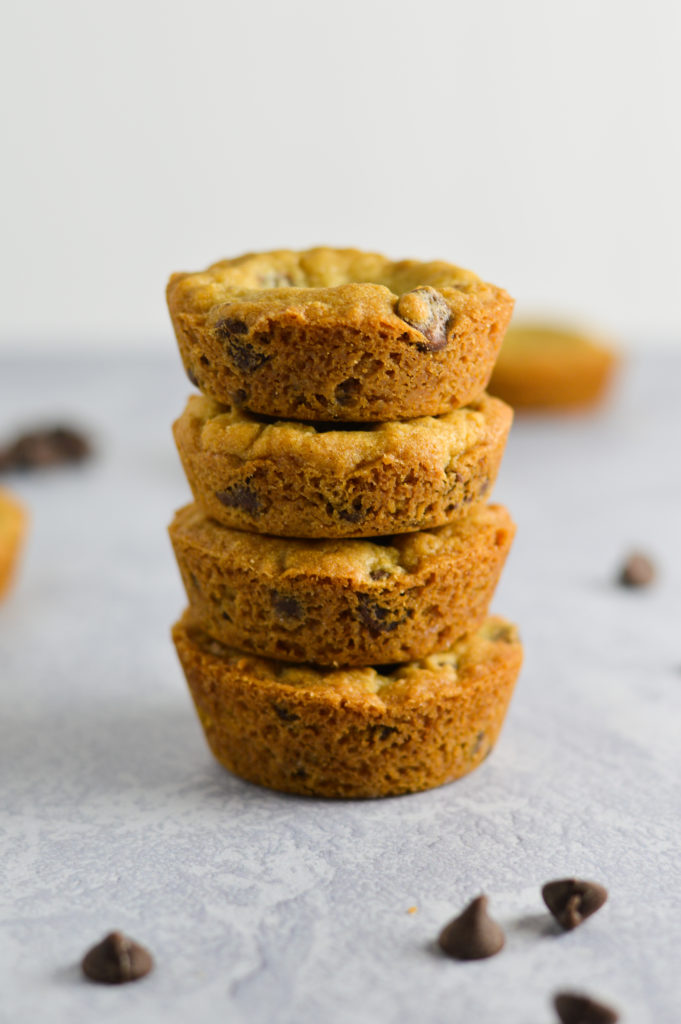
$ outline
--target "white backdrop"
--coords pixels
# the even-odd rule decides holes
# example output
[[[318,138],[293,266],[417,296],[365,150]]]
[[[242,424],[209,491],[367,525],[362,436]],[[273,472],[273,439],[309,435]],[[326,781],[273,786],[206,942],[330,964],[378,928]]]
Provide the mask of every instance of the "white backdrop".
[[[320,0],[191,0],[58,0],[3,0],[0,51],[2,138],[0,346],[6,347],[165,346],[171,342],[162,293],[169,271],[194,269],[249,249],[322,243],[376,248],[394,257],[448,258],[511,290],[521,311],[545,310],[586,320],[632,344],[681,343],[681,130],[681,4],[676,0],[636,3],[625,0],[478,0],[471,2],[349,0],[331,5]]]

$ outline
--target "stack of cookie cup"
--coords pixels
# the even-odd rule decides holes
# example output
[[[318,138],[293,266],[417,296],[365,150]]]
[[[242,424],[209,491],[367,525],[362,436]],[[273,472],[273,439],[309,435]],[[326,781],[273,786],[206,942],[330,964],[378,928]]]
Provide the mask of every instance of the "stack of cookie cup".
[[[506,508],[485,503],[498,472],[512,418],[510,407],[484,393],[514,304],[505,292],[448,263],[391,262],[376,254],[322,248],[254,254],[216,264],[201,273],[173,275],[168,286],[169,309],[187,375],[202,395],[191,397],[173,432],[195,502],[178,512],[169,530],[190,605],[172,634],[208,744],[220,763],[243,778],[282,791],[332,797],[377,797],[427,789],[461,777],[488,755],[498,737],[523,656],[514,626],[486,613],[515,531]]]

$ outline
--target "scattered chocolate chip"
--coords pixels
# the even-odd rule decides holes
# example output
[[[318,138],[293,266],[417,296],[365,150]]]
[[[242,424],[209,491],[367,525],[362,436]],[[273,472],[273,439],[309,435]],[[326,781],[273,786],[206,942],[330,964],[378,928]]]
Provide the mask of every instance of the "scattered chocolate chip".
[[[31,470],[66,463],[82,461],[91,454],[91,445],[81,434],[70,428],[62,426],[55,426],[26,433],[17,437],[0,452],[0,470]]]
[[[505,941],[503,930],[487,913],[487,896],[481,895],[472,901],[464,911],[447,925],[439,935],[438,942],[442,950],[450,957],[462,960],[470,960],[486,958],[495,955],[503,948]]]
[[[303,619],[304,615],[303,607],[297,599],[290,595],[285,595],[273,590],[271,594],[272,608],[277,615],[285,619],[291,619],[299,621]]]
[[[606,901],[608,896],[606,889],[598,883],[571,878],[547,882],[542,889],[542,896],[548,909],[564,929],[572,930],[601,908]]]
[[[186,374],[191,384],[195,387],[199,388],[199,383],[195,373],[192,367],[188,366],[186,369]]]
[[[82,962],[82,970],[89,979],[104,984],[119,984],[137,980],[148,974],[153,969],[153,959],[147,950],[120,932],[114,931],[108,935],[85,955]]]
[[[297,714],[290,711],[284,705],[273,703],[272,706],[274,711],[281,720],[285,722],[291,722],[298,721],[301,717]]]
[[[251,515],[256,516],[262,511],[262,504],[258,494],[251,489],[247,483],[238,483],[224,491],[215,492],[215,497],[225,506],[229,508],[236,508],[241,509]]]
[[[622,567],[619,577],[619,583],[623,586],[635,588],[648,586],[654,582],[656,575],[655,567],[651,560],[644,554],[640,552],[632,552]]]
[[[356,592],[358,616],[360,620],[368,629],[372,636],[376,636],[381,633],[393,632],[396,628],[406,620],[406,614],[397,619],[393,610],[377,603],[367,594],[360,592]]]
[[[447,329],[451,316],[449,307],[443,296],[435,289],[429,286],[421,286],[403,294],[397,304],[397,314],[426,338],[426,343],[418,345],[422,351],[433,352],[445,348],[447,344]]]
[[[341,406],[352,404],[357,398],[360,392],[360,382],[358,378],[351,377],[342,381],[335,389],[335,401]]]
[[[615,1024],[619,1019],[618,1013],[613,1009],[586,996],[569,993],[559,993],[554,998],[554,1006],[560,1020],[561,1024]]]

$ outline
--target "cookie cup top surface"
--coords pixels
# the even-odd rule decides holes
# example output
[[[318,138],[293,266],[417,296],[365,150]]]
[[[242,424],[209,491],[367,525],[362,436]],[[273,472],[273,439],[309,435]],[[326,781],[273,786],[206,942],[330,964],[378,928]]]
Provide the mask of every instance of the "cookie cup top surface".
[[[508,293],[447,262],[392,261],[376,253],[320,248],[299,253],[281,250],[222,261],[199,273],[173,275],[167,289],[168,304],[182,358],[189,377],[204,393],[227,405],[235,402],[253,411],[304,420],[382,421],[440,414],[465,405],[484,391],[514,304]]]

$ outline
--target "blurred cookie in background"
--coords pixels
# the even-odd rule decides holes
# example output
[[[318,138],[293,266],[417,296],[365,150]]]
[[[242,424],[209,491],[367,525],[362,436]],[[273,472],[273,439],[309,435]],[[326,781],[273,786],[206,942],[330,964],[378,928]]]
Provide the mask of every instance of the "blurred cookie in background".
[[[596,404],[606,395],[620,358],[615,349],[596,336],[569,327],[543,322],[524,321],[509,326],[488,388],[489,392],[519,409],[563,410],[585,408]]]
[[[14,576],[18,559],[23,543],[27,527],[27,514],[23,506],[6,490],[0,488],[0,600],[5,597]]]

